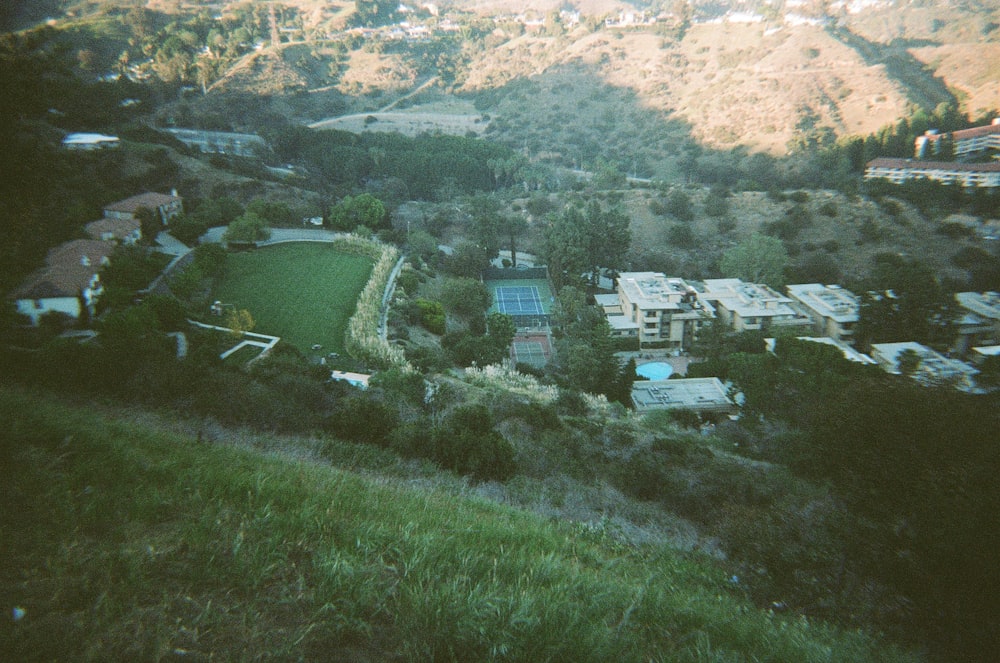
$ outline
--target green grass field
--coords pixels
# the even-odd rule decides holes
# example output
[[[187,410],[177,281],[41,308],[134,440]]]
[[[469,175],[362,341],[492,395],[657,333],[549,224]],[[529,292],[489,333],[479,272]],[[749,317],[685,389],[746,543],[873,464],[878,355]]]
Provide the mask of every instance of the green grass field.
[[[249,311],[256,323],[254,331],[281,337],[283,341],[305,351],[315,344],[322,345],[324,351],[343,352],[345,332],[349,318],[355,311],[357,298],[367,282],[372,268],[372,261],[364,257],[340,252],[330,245],[321,243],[294,243],[262,248],[252,252],[228,255],[225,274],[217,283],[213,298]]]

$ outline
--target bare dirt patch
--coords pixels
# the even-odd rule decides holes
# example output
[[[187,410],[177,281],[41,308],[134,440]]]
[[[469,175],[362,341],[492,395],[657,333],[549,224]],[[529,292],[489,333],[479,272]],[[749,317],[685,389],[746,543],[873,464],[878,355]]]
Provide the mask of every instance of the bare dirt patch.
[[[462,114],[437,112],[397,111],[353,114],[324,120],[311,124],[309,128],[320,129],[334,129],[356,133],[367,132],[397,132],[404,135],[413,136],[423,133],[439,133],[453,135],[481,134],[489,124],[478,114]]]

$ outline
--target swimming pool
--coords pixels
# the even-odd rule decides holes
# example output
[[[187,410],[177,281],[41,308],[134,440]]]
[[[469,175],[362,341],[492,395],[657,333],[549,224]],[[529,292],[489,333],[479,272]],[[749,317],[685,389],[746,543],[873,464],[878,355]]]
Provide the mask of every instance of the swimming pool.
[[[636,366],[636,374],[649,380],[664,380],[670,377],[673,372],[672,366],[665,362],[650,362]]]

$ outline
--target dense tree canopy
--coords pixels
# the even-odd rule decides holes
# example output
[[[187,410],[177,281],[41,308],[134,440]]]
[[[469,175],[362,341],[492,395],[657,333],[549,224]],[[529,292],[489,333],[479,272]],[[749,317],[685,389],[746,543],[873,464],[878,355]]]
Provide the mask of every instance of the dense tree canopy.
[[[631,233],[628,216],[618,208],[603,209],[597,201],[591,200],[583,211],[575,205],[567,206],[562,212],[550,214],[545,228],[541,253],[547,264],[552,278],[557,287],[577,283],[582,275],[589,275],[595,285],[601,267],[608,268],[622,265],[631,242]]]
[[[363,226],[371,230],[378,230],[389,226],[389,214],[383,202],[369,193],[365,193],[355,196],[346,196],[331,208],[329,215],[329,223],[334,229],[342,231],[351,231],[359,226]]]
[[[766,284],[774,288],[781,288],[784,284],[784,270],[788,262],[788,254],[781,239],[755,233],[741,243],[725,252],[720,263],[720,269],[725,276],[741,279],[746,282]]]
[[[858,342],[864,347],[872,343],[913,341],[936,344],[947,339],[954,306],[952,299],[943,289],[935,276],[927,266],[915,260],[908,260],[894,254],[883,254],[876,257],[872,274],[862,295],[857,332]]]

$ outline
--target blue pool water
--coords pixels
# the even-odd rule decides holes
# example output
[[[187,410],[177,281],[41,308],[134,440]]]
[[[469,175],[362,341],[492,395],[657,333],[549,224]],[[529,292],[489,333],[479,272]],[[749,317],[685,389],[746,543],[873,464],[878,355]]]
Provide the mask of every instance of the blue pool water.
[[[664,380],[670,377],[673,371],[672,365],[664,362],[651,362],[636,366],[636,374],[649,380]]]

